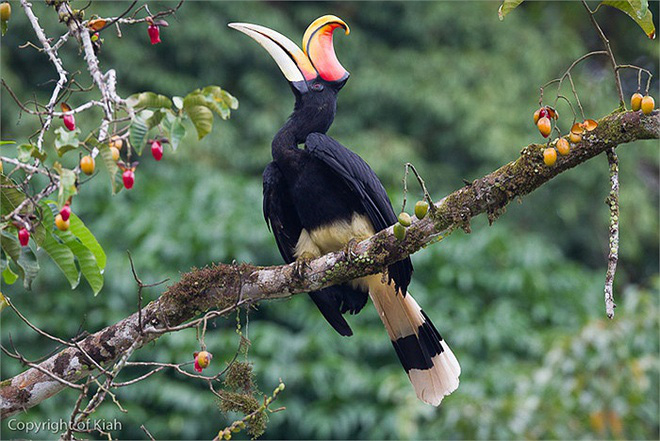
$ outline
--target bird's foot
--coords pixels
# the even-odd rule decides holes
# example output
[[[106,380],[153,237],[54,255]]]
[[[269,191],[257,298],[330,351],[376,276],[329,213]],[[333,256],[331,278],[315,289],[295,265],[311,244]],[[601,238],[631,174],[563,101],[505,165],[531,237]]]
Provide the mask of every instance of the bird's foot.
[[[346,256],[347,261],[349,264],[352,263],[353,258],[358,256],[359,255],[355,252],[358,242],[355,238],[353,238],[349,240],[349,241],[346,245],[345,250],[344,248],[344,253]]]
[[[311,269],[309,262],[313,260],[317,256],[315,256],[310,253],[304,252],[301,256],[296,259],[293,270],[294,276],[300,279],[304,278],[304,272],[306,268]]]

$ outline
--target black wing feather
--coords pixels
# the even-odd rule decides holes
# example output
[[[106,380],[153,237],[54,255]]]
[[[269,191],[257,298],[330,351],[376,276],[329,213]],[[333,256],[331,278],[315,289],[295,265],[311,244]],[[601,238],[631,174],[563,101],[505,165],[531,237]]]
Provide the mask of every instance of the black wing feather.
[[[295,247],[302,231],[302,227],[291,198],[287,185],[281,172],[275,162],[271,162],[263,172],[263,211],[266,222],[272,230],[282,257],[288,263],[295,261]],[[340,335],[347,336],[352,335],[352,330],[342,315],[342,310],[355,308],[348,308],[344,305],[347,293],[344,286],[333,286],[322,290],[308,293],[325,318]]]
[[[376,231],[380,231],[397,222],[397,219],[388,196],[382,184],[375,173],[361,157],[325,134],[313,133],[307,136],[305,144],[308,152],[331,168],[356,194]],[[397,290],[399,290],[405,295],[412,276],[413,270],[411,260],[407,258],[387,267],[389,278],[394,281]]]

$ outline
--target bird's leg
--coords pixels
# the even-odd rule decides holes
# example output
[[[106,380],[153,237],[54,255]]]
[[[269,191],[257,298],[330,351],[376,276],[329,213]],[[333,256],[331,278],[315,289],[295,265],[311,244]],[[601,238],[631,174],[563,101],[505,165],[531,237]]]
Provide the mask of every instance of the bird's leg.
[[[310,261],[317,257],[313,254],[309,252],[305,251],[295,260],[293,270],[294,274],[297,278],[302,279],[305,268],[311,268],[309,264]]]

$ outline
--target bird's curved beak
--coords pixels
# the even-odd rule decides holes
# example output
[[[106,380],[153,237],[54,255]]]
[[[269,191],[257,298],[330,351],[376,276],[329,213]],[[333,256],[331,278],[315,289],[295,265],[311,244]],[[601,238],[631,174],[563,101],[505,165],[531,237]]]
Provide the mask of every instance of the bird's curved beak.
[[[227,26],[246,34],[255,40],[268,51],[286,78],[299,93],[304,93],[308,91],[308,83],[319,77],[329,82],[343,82],[348,78],[349,74],[338,61],[334,50],[332,37],[334,30],[340,27],[344,29],[346,34],[350,33],[349,27],[344,21],[333,15],[326,15],[315,20],[307,29],[303,38],[303,51],[288,38],[273,30],[259,25],[244,23],[232,23]]]

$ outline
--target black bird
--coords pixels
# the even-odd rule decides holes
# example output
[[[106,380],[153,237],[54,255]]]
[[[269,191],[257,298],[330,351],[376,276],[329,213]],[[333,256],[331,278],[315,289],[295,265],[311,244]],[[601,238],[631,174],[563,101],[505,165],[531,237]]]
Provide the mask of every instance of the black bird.
[[[333,31],[340,27],[349,35],[349,27],[338,17],[327,15],[314,21],[304,33],[302,50],[280,33],[258,25],[232,22],[229,26],[250,36],[266,49],[274,59],[289,82],[295,97],[294,111],[272,142],[272,161],[263,172],[264,194],[263,209],[265,218],[274,233],[280,252],[287,263],[315,258],[327,253],[347,248],[352,241],[361,241],[395,223],[397,219],[385,190],[375,173],[364,160],[326,134],[335,117],[338,91],[347,83],[349,74],[337,60],[333,46]],[[388,267],[386,280],[382,274],[371,275],[309,294],[327,321],[343,336],[352,336],[352,330],[342,315],[347,312],[354,314],[362,309],[370,296],[385,326],[399,358],[421,401],[438,406],[443,398],[458,388],[460,367],[455,357],[430,320],[407,291],[413,270],[411,260],[407,258]]]

